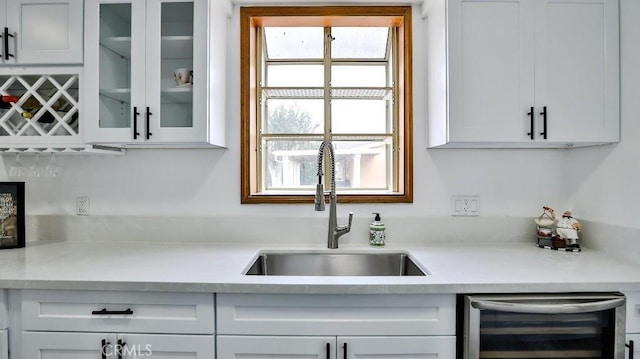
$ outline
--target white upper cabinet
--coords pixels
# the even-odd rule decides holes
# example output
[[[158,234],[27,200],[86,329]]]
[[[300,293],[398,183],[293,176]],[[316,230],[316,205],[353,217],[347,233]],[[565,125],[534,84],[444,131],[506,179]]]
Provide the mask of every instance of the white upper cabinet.
[[[86,2],[85,19],[86,97],[87,119],[85,136],[87,143],[137,145],[224,146],[225,99],[219,89],[225,90],[225,79],[216,78],[216,89],[210,89],[210,75],[226,73],[224,61],[218,61],[221,56],[225,56],[227,15],[217,1],[197,0],[92,0]],[[214,28],[222,34],[211,34]]]
[[[425,5],[428,45],[428,147],[572,147],[615,142],[619,141],[619,57],[618,0],[432,0]]]
[[[57,1],[45,0],[0,0],[0,65],[45,64],[81,64],[83,60],[83,0],[61,0]]]

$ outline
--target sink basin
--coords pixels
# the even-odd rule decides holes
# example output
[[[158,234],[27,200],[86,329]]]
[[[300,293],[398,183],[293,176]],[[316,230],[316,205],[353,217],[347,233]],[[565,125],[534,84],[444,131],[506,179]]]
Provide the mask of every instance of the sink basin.
[[[261,252],[251,263],[244,275],[289,276],[425,276],[429,273],[417,262],[405,252],[389,252],[373,253],[369,252],[353,253],[317,252]]]

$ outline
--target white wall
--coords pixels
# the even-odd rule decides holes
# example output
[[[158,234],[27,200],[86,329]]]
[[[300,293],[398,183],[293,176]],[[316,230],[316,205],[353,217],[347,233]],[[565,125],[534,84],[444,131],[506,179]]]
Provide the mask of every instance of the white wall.
[[[425,25],[417,7],[414,16],[414,204],[338,205],[339,217],[344,222],[347,211],[354,211],[356,219],[363,224],[371,220],[371,212],[381,212],[383,219],[412,218],[417,221],[426,218],[449,217],[451,194],[479,195],[481,202],[481,218],[535,217],[541,214],[543,204],[561,209],[572,203],[576,217],[587,215],[591,218],[599,216],[602,202],[608,207],[614,207],[615,201],[592,201],[590,193],[595,187],[600,191],[609,172],[639,174],[637,154],[631,171],[619,159],[631,162],[632,156],[624,154],[638,147],[630,143],[578,151],[577,155],[558,149],[518,150],[426,149],[425,102],[425,39],[421,32]],[[92,216],[107,215],[234,217],[309,218],[326,218],[328,213],[314,212],[311,203],[302,205],[240,205],[239,95],[239,11],[236,6],[230,25],[228,96],[228,149],[175,150],[171,149],[131,150],[124,156],[58,156],[63,176],[59,179],[27,179],[27,215],[74,215],[76,196],[90,196]],[[629,121],[637,117],[639,103],[629,94],[640,73],[628,70],[633,59],[637,60],[638,33],[631,37],[627,32],[638,30],[631,25],[633,17],[640,15],[640,5],[634,0],[623,0],[623,15],[625,26],[622,38],[627,45],[623,51],[624,70],[627,78],[623,78],[623,116],[625,130],[630,130]],[[4,156],[0,166],[0,180],[4,180],[14,156]],[[630,186],[626,185],[624,189],[609,189],[607,193],[618,198],[627,196]],[[568,157],[577,162],[569,178],[565,170]],[[579,162],[594,163],[600,167],[596,172]],[[613,175],[614,181],[621,184],[627,179]],[[623,222],[632,223],[631,214]],[[629,135],[624,133],[624,141],[630,141]],[[640,125],[635,125],[636,139]],[[636,54],[628,53],[632,45]]]
[[[634,228],[640,228],[640,134],[640,24],[637,20],[640,16],[640,0],[620,0],[621,56],[621,140],[619,144],[603,147],[571,150],[569,158],[570,170],[565,180],[570,186],[569,202],[580,210],[580,217],[595,222]]]

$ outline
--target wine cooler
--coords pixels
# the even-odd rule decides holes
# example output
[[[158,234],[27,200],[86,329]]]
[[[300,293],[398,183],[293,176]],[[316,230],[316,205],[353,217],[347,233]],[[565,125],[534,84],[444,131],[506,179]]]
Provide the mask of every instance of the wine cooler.
[[[593,294],[481,295],[468,295],[459,297],[459,307],[463,312],[464,320],[459,328],[458,358],[468,359],[539,358],[576,358],[625,359],[625,296],[617,293]]]

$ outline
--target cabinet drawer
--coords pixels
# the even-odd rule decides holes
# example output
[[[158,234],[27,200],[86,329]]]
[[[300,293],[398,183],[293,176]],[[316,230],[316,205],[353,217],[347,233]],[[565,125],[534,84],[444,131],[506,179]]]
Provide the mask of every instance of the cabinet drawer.
[[[0,329],[4,329],[8,328],[8,307],[7,294],[6,290],[1,290],[0,288]]]
[[[259,295],[219,294],[217,298],[217,330],[219,334],[294,335],[455,335],[455,295],[275,295],[271,294]]]
[[[179,333],[206,334],[213,334],[215,322],[213,293],[123,292],[95,291],[67,291],[23,290],[20,294],[21,314],[23,330],[107,332]]]

